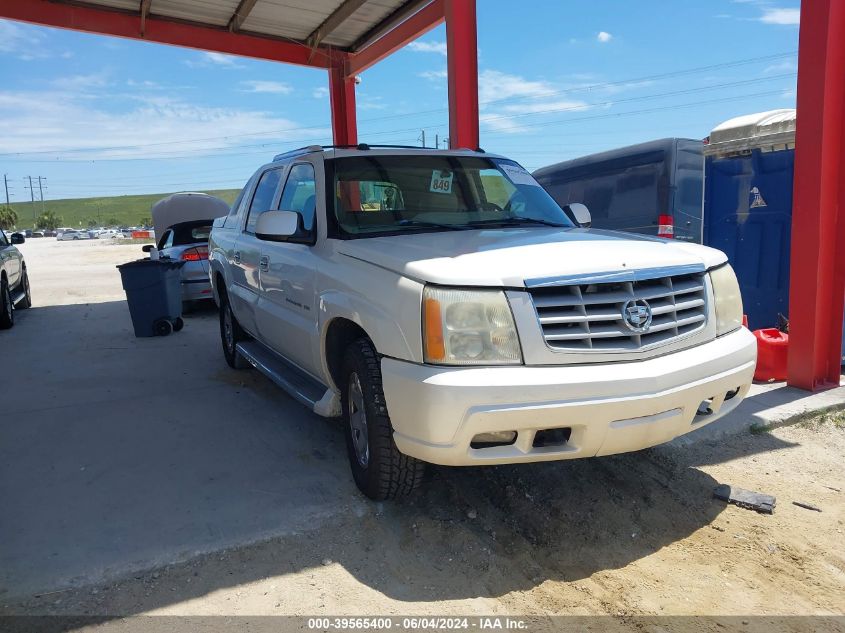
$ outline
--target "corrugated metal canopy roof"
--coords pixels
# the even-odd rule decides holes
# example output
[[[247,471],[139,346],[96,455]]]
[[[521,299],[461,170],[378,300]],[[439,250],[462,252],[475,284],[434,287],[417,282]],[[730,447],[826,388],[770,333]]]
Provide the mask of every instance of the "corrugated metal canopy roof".
[[[320,34],[319,43],[353,51],[359,43],[394,15],[414,5],[421,5],[420,0],[85,0],[72,4],[139,13],[146,9],[147,15],[215,27],[228,27],[233,30],[280,38],[313,45],[313,39],[319,28],[331,25],[329,32]]]

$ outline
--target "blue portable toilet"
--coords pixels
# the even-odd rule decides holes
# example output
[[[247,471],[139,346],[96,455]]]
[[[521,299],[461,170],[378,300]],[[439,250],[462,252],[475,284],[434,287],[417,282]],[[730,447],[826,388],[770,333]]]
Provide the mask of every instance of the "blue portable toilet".
[[[704,243],[725,252],[737,275],[751,330],[778,326],[778,314],[788,316],[789,297],[790,246],[795,142],[795,109],[781,109],[738,117],[725,122],[713,129],[705,146],[704,219]]]

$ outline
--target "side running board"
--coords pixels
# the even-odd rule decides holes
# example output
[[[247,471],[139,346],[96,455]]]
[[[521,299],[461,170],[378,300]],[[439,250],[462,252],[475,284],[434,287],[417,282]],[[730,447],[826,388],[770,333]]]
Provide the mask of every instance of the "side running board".
[[[306,374],[280,356],[257,341],[249,341],[236,344],[236,351],[243,359],[285,391],[296,400],[316,413],[325,417],[333,417],[340,414],[339,399],[333,391]]]

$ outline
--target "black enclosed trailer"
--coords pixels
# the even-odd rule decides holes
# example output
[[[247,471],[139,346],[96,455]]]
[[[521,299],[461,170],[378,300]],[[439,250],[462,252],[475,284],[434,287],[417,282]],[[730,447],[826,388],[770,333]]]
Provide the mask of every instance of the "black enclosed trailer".
[[[584,203],[591,213],[593,227],[668,237],[702,243],[703,177],[703,141],[678,138],[667,138],[598,153],[540,168],[532,174],[537,180],[562,207],[572,203]]]

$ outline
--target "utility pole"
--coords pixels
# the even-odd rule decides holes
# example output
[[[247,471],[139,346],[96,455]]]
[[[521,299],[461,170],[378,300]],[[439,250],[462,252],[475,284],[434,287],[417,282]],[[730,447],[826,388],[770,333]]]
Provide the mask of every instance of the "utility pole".
[[[417,139],[421,141],[421,143],[423,148],[427,147],[426,146],[425,135],[425,130],[421,130],[421,136]]]
[[[8,185],[8,181],[7,174],[4,174],[4,183],[6,199],[6,205],[9,206],[10,204],[9,190]]]
[[[24,177],[29,180],[29,185],[28,187],[30,191],[33,213],[33,227],[34,229],[37,222],[36,210],[34,203],[34,191],[32,183],[32,177],[30,176]]]
[[[40,193],[41,206],[42,214],[45,212],[44,203],[44,199],[42,183],[42,177],[38,176],[39,189]],[[46,178],[43,178],[44,181],[46,181]]]
[[[435,135],[435,149],[439,149],[440,146],[439,141],[439,135],[437,132]]]

